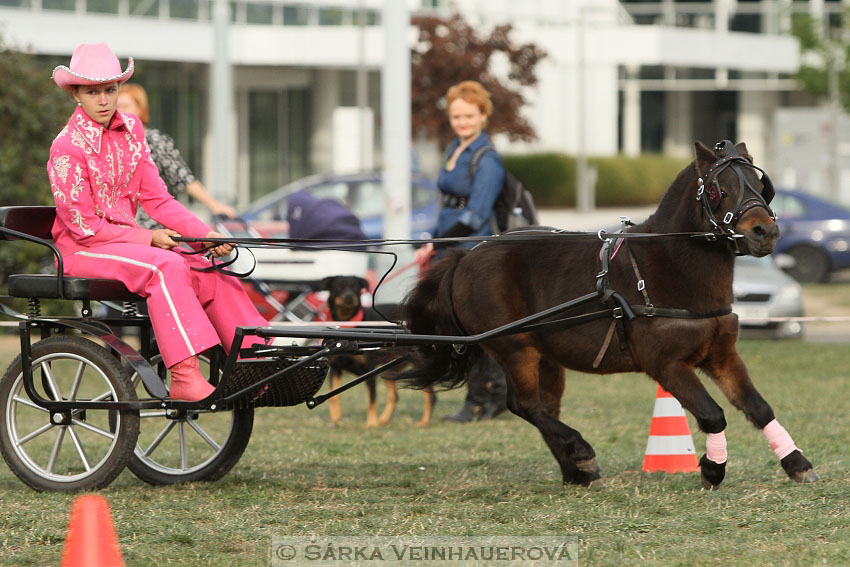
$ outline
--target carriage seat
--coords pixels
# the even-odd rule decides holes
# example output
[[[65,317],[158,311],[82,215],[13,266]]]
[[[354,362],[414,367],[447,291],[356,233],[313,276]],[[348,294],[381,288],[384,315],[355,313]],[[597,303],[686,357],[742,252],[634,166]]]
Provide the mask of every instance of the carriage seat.
[[[129,291],[123,283],[114,279],[95,278],[59,277],[59,274],[15,274],[8,277],[8,292],[10,296],[24,298],[85,300],[108,301],[139,301],[144,299]],[[61,258],[59,251],[53,246],[51,231],[55,217],[55,206],[10,206],[0,208],[0,238],[7,240],[26,240],[49,247],[57,258]],[[15,234],[9,231],[14,231],[22,234]]]

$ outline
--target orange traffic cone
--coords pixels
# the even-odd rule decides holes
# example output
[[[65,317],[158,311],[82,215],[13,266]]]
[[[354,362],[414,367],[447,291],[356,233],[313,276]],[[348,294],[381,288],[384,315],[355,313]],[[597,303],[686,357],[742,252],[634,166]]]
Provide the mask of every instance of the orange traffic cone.
[[[94,494],[88,494],[77,497],[72,506],[66,540],[60,567],[123,567],[124,564],[110,512],[108,502],[101,496]]]
[[[676,398],[659,386],[657,392],[653,415],[642,470],[646,472],[665,472],[669,473],[686,472],[693,472],[699,470],[698,462],[686,415],[681,405]]]

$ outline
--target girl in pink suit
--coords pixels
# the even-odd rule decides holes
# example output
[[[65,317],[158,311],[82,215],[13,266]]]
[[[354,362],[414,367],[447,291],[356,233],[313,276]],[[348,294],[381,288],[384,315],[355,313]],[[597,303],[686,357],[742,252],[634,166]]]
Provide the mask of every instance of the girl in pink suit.
[[[47,167],[57,212],[52,232],[56,245],[64,256],[64,275],[79,277],[106,277],[122,281],[129,290],[146,298],[152,325],[164,363],[171,369],[171,399],[196,401],[207,397],[214,389],[200,373],[197,354],[220,343],[228,350],[237,325],[265,326],[268,322],[257,312],[237,280],[216,272],[202,273],[191,268],[209,266],[208,261],[196,255],[187,256],[175,250],[174,236],[206,238],[224,237],[197,218],[169,194],[150,157],[142,123],[135,115],[116,112],[118,90],[133,73],[132,57],[123,73],[117,58],[105,43],[80,45],[74,50],[69,67],[59,66],[52,72],[55,83],[72,94],[78,105],[68,123],[53,142]],[[168,228],[150,230],[140,227],[135,220],[139,203],[157,221]],[[225,243],[211,250],[214,256],[228,255],[233,248]]]

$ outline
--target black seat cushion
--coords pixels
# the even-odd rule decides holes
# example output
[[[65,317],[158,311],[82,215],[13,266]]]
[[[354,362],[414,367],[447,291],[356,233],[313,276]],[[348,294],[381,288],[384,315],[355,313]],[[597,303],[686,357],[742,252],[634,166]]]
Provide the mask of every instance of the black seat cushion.
[[[123,283],[117,280],[96,278],[86,278],[64,277],[63,282],[64,299],[77,300],[87,299],[94,300],[127,301],[136,301],[143,300],[143,298],[129,291]],[[9,296],[25,298],[59,299],[56,276],[48,274],[17,274],[9,276],[8,285]]]

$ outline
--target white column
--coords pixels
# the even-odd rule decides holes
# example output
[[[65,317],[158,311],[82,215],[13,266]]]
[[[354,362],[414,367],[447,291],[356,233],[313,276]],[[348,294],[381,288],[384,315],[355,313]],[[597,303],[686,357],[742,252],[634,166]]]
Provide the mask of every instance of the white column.
[[[692,97],[690,92],[668,91],[666,95],[665,124],[665,132],[663,148],[664,153],[681,156],[689,156],[693,154]]]
[[[229,203],[235,201],[235,187],[233,181],[231,164],[235,154],[235,147],[233,133],[233,91],[232,72],[228,49],[228,41],[230,9],[228,0],[215,0],[213,11],[214,35],[214,54],[211,67],[210,88],[210,129],[213,142],[214,176],[203,181],[218,200]]]
[[[738,134],[738,139],[734,142],[745,142],[750,153],[754,157],[755,164],[770,172],[774,170],[772,156],[774,149],[770,146],[773,139],[771,132],[771,118],[778,104],[778,95],[774,92],[760,92],[742,91],[739,95],[739,110],[736,127]]]
[[[411,179],[411,105],[410,48],[408,40],[410,25],[409,11],[406,2],[395,0],[386,0],[383,12],[383,29],[385,45],[385,56],[381,80],[383,168],[385,210],[384,215],[384,238],[410,239]]]
[[[641,148],[641,95],[639,83],[639,66],[627,66],[626,71],[626,78],[624,86],[623,109],[623,153],[628,156],[636,156],[640,154]]]
[[[725,35],[729,30],[729,21],[730,15],[734,12],[735,0],[715,0],[715,31],[720,36]],[[718,89],[726,88],[728,81],[728,69],[718,67],[715,71],[715,83]]]
[[[333,115],[335,108],[339,106],[340,98],[340,86],[339,71],[331,69],[320,69],[315,72],[313,107],[314,132],[311,141],[310,156],[313,169],[318,172],[331,172],[333,168],[332,156],[333,146]]]

